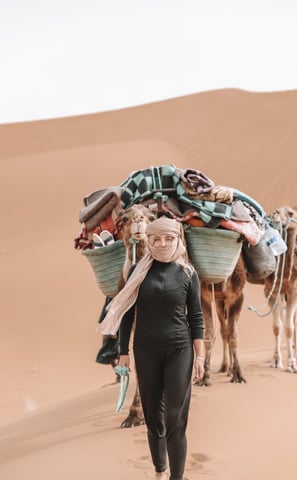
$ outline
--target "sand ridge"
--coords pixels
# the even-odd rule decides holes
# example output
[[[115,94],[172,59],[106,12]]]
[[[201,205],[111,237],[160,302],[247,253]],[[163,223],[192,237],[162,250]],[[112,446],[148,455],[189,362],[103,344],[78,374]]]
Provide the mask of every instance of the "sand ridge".
[[[73,248],[73,241],[80,229],[78,218],[83,196],[99,188],[120,184],[132,171],[156,165],[168,164],[201,170],[218,184],[233,186],[255,198],[267,212],[281,205],[296,205],[297,92],[253,93],[227,88],[113,112],[60,119],[0,126],[0,191],[3,234],[0,249],[2,272],[1,281],[0,418],[0,477],[6,480],[56,478],[60,480],[97,479],[137,480],[153,477],[148,454],[145,426],[129,429],[119,429],[133,396],[133,380],[124,407],[120,414],[115,413],[118,390],[111,367],[97,364],[95,358],[102,339],[95,330],[104,299],[96,284],[87,260]],[[294,374],[269,368],[273,347],[271,317],[260,318],[248,309],[247,296],[239,324],[239,356],[248,384],[233,385],[225,375],[216,373],[221,359],[221,344],[218,330],[212,367],[213,387],[193,389],[188,434],[189,449],[185,477],[189,480],[205,477],[211,480],[238,480],[291,478],[294,467],[296,378]],[[247,285],[249,297],[257,308],[264,300],[262,286]]]

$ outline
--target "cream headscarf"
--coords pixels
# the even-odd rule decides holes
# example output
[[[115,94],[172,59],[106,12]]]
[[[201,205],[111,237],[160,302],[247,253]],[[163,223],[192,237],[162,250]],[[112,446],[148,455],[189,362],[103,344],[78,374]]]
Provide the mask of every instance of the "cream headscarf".
[[[182,225],[175,220],[163,216],[147,225],[146,232],[148,236],[153,235],[170,235],[178,238],[178,241],[161,248],[154,247],[148,243],[148,251],[136,266],[133,272],[122,289],[113,299],[107,307],[107,313],[104,319],[96,329],[104,335],[115,335],[119,328],[123,316],[136,301],[139,288],[147,273],[151,266],[154,259],[166,263],[178,261],[184,264],[184,257],[186,253],[186,249],[181,238]]]

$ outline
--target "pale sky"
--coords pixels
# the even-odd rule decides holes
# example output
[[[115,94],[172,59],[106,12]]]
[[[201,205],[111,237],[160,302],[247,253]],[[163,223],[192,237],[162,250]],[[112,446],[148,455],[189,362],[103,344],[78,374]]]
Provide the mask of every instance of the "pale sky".
[[[228,88],[239,88],[251,91],[280,91],[297,89],[297,0],[0,0],[0,60],[0,123],[6,123],[93,113],[117,109],[215,89]]]

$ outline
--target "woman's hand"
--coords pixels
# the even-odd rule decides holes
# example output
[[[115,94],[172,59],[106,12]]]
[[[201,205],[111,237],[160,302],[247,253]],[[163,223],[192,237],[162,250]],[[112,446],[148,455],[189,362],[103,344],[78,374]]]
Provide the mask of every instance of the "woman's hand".
[[[129,355],[120,355],[119,359],[118,364],[120,367],[128,367],[128,368],[130,372],[130,359]]]
[[[194,367],[195,373],[194,380],[195,382],[198,381],[202,380],[204,375],[204,358],[199,356],[196,356],[194,362]]]

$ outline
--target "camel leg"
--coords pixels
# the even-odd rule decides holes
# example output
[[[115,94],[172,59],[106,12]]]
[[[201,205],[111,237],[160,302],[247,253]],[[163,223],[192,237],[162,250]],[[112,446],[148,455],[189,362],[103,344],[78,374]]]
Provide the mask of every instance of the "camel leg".
[[[203,379],[194,383],[194,385],[199,386],[211,386],[210,373],[211,356],[215,338],[215,332],[211,308],[211,302],[206,301],[204,297],[202,297],[202,308],[204,316],[205,328],[205,338],[204,342],[205,346],[205,355],[204,370],[204,374]]]
[[[295,325],[294,325],[296,309],[297,297],[297,292],[293,290],[293,292],[287,295],[287,303],[285,321],[285,331],[287,343],[287,371],[297,373],[296,358],[294,352],[294,339]]]
[[[145,424],[140,395],[139,390],[138,384],[136,381],[136,388],[134,396],[132,403],[130,407],[128,416],[121,424],[121,428],[127,428],[139,426]]]
[[[273,318],[273,332],[275,340],[275,347],[271,364],[270,366],[273,368],[283,369],[281,347],[281,338],[283,327],[282,315],[283,309],[283,304],[280,299],[278,303],[275,307],[272,314]],[[273,299],[270,300],[270,306],[274,305],[273,304]]]
[[[238,357],[238,329],[239,315],[241,311],[244,298],[242,293],[236,300],[229,308],[228,315],[228,342],[230,350],[231,364],[230,363],[231,379],[231,383],[246,383],[246,379],[244,378]]]
[[[220,330],[223,346],[223,357],[221,365],[219,369],[219,373],[228,373],[230,366],[230,353],[228,341],[228,321],[226,316],[224,312],[224,301],[217,301],[216,303],[217,313],[220,324]]]
[[[295,310],[294,319],[294,336],[293,345],[294,355],[297,362],[297,334],[296,330],[297,324],[296,326],[297,316],[297,309]]]

